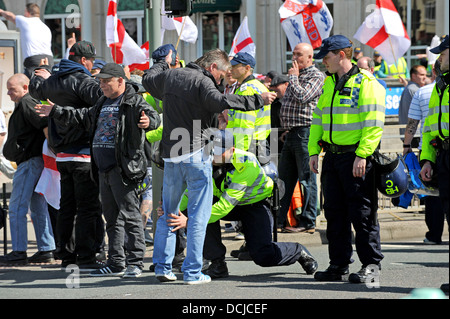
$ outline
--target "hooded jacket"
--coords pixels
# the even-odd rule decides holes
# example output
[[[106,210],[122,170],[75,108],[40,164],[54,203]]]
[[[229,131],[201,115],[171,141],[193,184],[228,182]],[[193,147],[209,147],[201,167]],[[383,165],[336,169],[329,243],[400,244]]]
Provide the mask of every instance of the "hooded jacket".
[[[30,82],[29,89],[30,95],[34,98],[43,101],[50,100],[57,105],[70,106],[76,109],[84,108],[88,108],[94,105],[103,94],[100,88],[99,82],[91,76],[90,72],[82,65],[76,62],[66,59],[62,59],[59,65],[60,69],[46,80],[33,74]],[[75,129],[71,127],[57,125],[53,119],[49,119],[48,127],[49,129],[49,145],[57,152],[70,152],[77,153],[77,149],[87,147],[89,142],[89,137],[87,132]]]

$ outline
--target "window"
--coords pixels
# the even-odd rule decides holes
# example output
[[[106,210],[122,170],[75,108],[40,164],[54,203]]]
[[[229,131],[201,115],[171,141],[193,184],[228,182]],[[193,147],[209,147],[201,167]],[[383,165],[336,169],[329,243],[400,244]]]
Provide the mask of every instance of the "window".
[[[233,40],[238,29],[241,23],[240,17],[240,13],[227,13],[219,12],[221,13],[201,14],[201,27],[199,27],[199,32],[201,32],[201,39],[203,40],[198,42],[199,47],[199,52],[205,53],[210,50],[219,48],[228,53],[231,49]]]
[[[55,60],[59,60],[65,57],[67,47],[67,40],[74,32],[77,41],[81,40],[80,8],[77,0],[48,0],[44,12],[44,22],[50,29],[52,33],[52,49]]]
[[[145,25],[144,18],[144,8],[145,0],[128,0],[126,1],[118,1],[118,17],[122,22],[127,32],[132,39],[140,46],[145,42],[144,39],[145,35],[143,26]]]

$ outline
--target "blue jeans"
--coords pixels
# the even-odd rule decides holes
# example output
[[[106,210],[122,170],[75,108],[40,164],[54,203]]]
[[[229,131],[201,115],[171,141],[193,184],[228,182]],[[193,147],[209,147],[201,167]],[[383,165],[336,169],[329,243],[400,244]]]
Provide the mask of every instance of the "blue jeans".
[[[299,217],[299,227],[314,228],[317,215],[317,201],[318,195],[316,175],[310,171],[308,145],[310,127],[297,127],[290,130],[286,137],[281,154],[279,164],[279,178],[285,182],[285,194],[281,201],[281,206],[280,215],[278,221],[278,226],[284,226],[294,190],[298,180],[303,187],[302,190],[303,201],[302,213]]]
[[[27,218],[28,208],[30,210],[39,252],[40,251],[49,251],[55,249],[55,243],[49,215],[47,203],[45,197],[33,191],[39,179],[44,166],[42,157],[33,157],[27,161],[20,163],[14,176],[13,181],[13,187],[11,195],[9,209],[10,227],[12,246],[13,251],[26,251],[28,242],[27,225]]]
[[[189,197],[187,210],[189,219],[187,227],[187,253],[182,268],[184,275],[184,280],[196,280],[200,276],[203,259],[203,249],[206,229],[211,213],[213,195],[212,172],[212,158],[208,156],[204,157],[202,152],[198,152],[188,161],[177,163],[165,162],[164,167],[163,192],[163,205],[164,215],[158,219],[155,233],[153,262],[155,263],[155,274],[167,274],[171,272],[176,243],[176,232],[172,232],[173,227],[169,227],[167,223],[168,215],[172,213],[178,215],[180,202],[187,188]]]

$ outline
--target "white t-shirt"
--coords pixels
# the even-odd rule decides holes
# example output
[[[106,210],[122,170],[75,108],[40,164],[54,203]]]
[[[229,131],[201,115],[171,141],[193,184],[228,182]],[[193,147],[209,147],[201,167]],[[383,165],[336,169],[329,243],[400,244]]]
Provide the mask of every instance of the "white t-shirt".
[[[22,57],[24,61],[28,56],[39,55],[44,55],[42,54],[53,56],[51,48],[52,42],[52,36],[51,31],[45,23],[41,21],[41,19],[37,17],[32,17],[28,18],[20,15],[16,15],[16,25],[19,29],[21,33],[21,39]]]

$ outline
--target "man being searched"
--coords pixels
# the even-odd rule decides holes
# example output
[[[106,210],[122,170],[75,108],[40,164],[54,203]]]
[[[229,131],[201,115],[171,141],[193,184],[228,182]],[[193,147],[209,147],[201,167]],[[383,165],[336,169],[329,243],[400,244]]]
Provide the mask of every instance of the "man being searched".
[[[213,194],[212,175],[212,158],[205,146],[205,134],[211,127],[216,114],[231,108],[243,111],[253,111],[271,103],[276,94],[268,92],[261,95],[243,96],[232,94],[222,94],[217,87],[231,66],[227,52],[217,49],[206,53],[194,63],[189,63],[185,68],[169,69],[172,59],[172,49],[165,58],[158,61],[144,74],[142,85],[152,96],[164,102],[163,117],[164,124],[161,144],[164,163],[163,195],[162,196],[164,215],[159,218],[156,228],[153,259],[156,277],[162,282],[173,281],[177,279],[172,270],[172,262],[175,252],[176,236],[166,222],[168,214],[177,214],[179,210],[179,203],[187,188],[189,195],[188,210],[189,222],[187,228],[188,233],[186,255],[182,268],[185,283],[190,285],[210,282],[211,278],[201,272],[203,262],[202,257],[204,240],[207,224],[210,217]]]
[[[207,229],[203,254],[205,259],[212,261],[206,272],[211,278],[221,278],[229,276],[225,260],[226,248],[222,242],[221,235],[220,220],[241,221],[246,242],[246,246],[253,261],[258,265],[265,267],[291,265],[298,261],[308,275],[313,274],[318,266],[317,262],[305,247],[298,243],[278,243],[272,242],[273,218],[268,199],[271,197],[274,184],[271,178],[267,176],[254,154],[235,148],[232,133],[227,129],[218,131],[214,134],[213,147],[215,172],[213,177],[215,201]],[[170,214],[167,223],[175,230],[186,226],[191,221],[181,214]]]
[[[77,264],[81,271],[89,272],[100,266],[96,261],[97,247],[101,246],[100,237],[103,241],[104,233],[98,187],[92,179],[90,174],[91,164],[90,142],[88,132],[56,123],[53,118],[49,118],[49,145],[57,154],[57,168],[61,175],[61,193],[60,208],[57,218],[57,223],[55,234],[57,248],[55,254],[62,262],[62,267],[72,264]],[[52,74],[45,68],[37,69],[30,82],[30,95],[42,101],[50,100],[57,105],[79,108],[88,108],[94,105],[103,94],[97,80],[92,77],[90,72],[93,67],[96,51],[92,43],[85,41],[79,41],[70,48],[69,59],[62,59],[59,65],[59,71]],[[100,220],[101,227],[97,226]],[[73,232],[75,245],[73,245]]]
[[[381,251],[379,225],[376,220],[377,204],[377,191],[374,180],[375,176],[372,162],[368,159],[378,147],[383,131],[385,115],[385,90],[371,73],[360,69],[351,63],[352,42],[342,35],[336,35],[324,40],[320,52],[314,57],[322,60],[330,74],[325,81],[322,95],[314,111],[308,148],[310,156],[310,169],[318,175],[318,158],[323,147],[326,152],[323,162],[321,178],[324,196],[324,209],[327,222],[327,236],[329,243],[330,266],[324,271],[316,272],[315,279],[322,281],[342,280],[343,275],[349,274],[349,266],[352,262],[352,239],[351,224],[355,230],[355,243],[358,256],[362,264],[361,271],[349,275],[349,281],[356,283],[365,282],[372,271],[379,271],[380,263],[383,258]]]
[[[139,87],[126,83],[124,68],[114,62],[105,65],[96,77],[100,79],[100,86],[104,94],[93,107],[78,109],[49,105],[36,106],[37,112],[49,116],[62,125],[73,126],[80,130],[88,131],[91,139],[92,157],[92,174],[99,184],[103,214],[107,223],[106,227],[108,238],[108,263],[91,272],[90,276],[112,276],[137,277],[141,275],[143,266],[143,260],[146,248],[138,194],[139,185],[145,178],[147,166],[147,159],[144,151],[145,131],[156,129],[161,122],[157,112],[151,108],[137,92]],[[125,246],[125,234],[128,240]],[[128,250],[125,256],[124,246]]]

